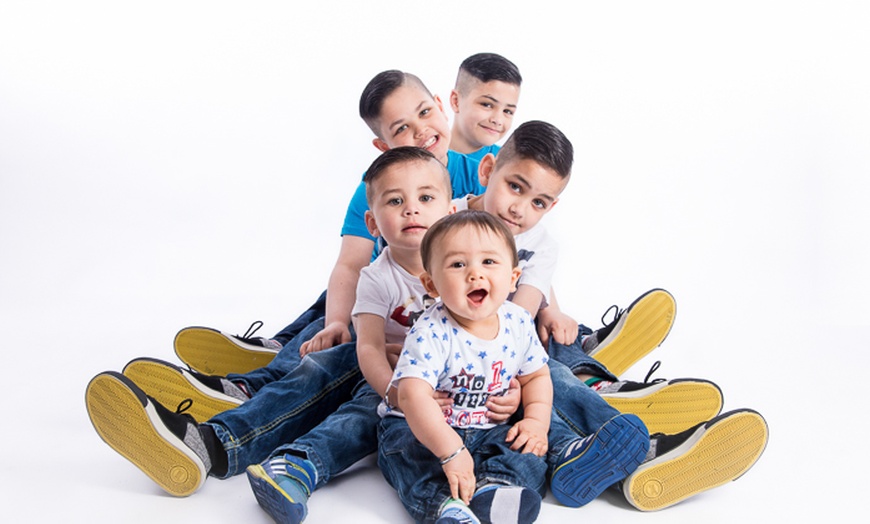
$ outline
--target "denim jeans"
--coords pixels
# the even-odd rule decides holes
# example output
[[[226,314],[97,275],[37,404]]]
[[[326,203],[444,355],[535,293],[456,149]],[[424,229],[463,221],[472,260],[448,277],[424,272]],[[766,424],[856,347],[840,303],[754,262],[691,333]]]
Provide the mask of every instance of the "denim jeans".
[[[263,461],[279,446],[298,439],[316,427],[328,416],[350,399],[362,379],[357,360],[355,343],[347,343],[306,356],[301,363],[279,380],[273,381],[258,390],[252,398],[238,407],[218,414],[207,422],[221,441],[227,453],[228,465],[227,477],[240,473],[249,465]]]
[[[362,379],[357,386],[352,399],[344,403],[338,410],[331,414],[318,426],[293,442],[277,448],[272,455],[278,455],[286,453],[306,458],[314,464],[317,474],[315,489],[322,486],[360,460],[377,451],[377,429],[380,419],[376,409],[382,398]]]
[[[450,496],[450,489],[438,459],[416,439],[404,418],[389,416],[383,418],[378,427],[378,464],[388,483],[396,490],[403,505],[416,522],[432,522],[437,518],[440,507]],[[456,430],[474,459],[475,476],[478,485],[488,482],[529,488],[544,496],[546,489],[546,463],[544,459],[529,453],[521,453],[510,449],[510,443],[505,442],[506,434],[511,426],[506,423],[490,429],[472,429]]]

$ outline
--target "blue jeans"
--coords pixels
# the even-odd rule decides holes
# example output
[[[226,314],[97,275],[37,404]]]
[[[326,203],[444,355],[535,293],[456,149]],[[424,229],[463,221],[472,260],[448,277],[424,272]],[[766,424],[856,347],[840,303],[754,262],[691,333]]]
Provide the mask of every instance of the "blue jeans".
[[[228,457],[228,469],[224,478],[240,473],[249,465],[262,462],[279,446],[298,439],[316,427],[328,416],[350,399],[362,379],[357,360],[355,343],[348,343],[306,356],[297,367],[278,380],[271,382],[263,387],[249,400],[240,406],[217,415],[207,422],[221,441]]]
[[[388,416],[382,419],[378,428],[378,464],[388,483],[396,490],[403,505],[416,522],[431,522],[435,520],[442,505],[450,496],[450,489],[438,459],[416,439],[404,418]],[[474,459],[475,476],[478,485],[489,482],[529,488],[544,496],[546,488],[546,463],[544,459],[529,453],[521,453],[511,450],[505,439],[511,425],[503,424],[490,429],[474,429],[456,430]]]
[[[280,455],[286,453],[306,458],[314,464],[317,474],[316,489],[324,485],[358,461],[377,451],[377,429],[380,418],[377,413],[377,407],[382,398],[362,379],[356,387],[353,398],[345,403],[314,429],[291,443],[277,448],[271,455]]]

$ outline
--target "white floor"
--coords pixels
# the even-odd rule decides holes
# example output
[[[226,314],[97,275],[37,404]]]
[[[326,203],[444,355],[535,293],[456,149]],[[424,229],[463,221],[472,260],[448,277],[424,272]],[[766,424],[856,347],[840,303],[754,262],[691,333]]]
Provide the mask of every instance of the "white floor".
[[[573,3],[507,2],[483,6],[402,2],[322,3],[301,12],[280,2],[224,3],[10,2],[0,8],[0,325],[4,355],[3,453],[0,457],[1,513],[5,522],[266,522],[243,477],[208,483],[187,500],[169,497],[99,439],[87,419],[82,395],[90,377],[144,355],[173,360],[172,336],[185,325],[207,325],[239,333],[260,318],[268,335],[280,328],[322,291],[337,253],[343,209],[360,175],[377,153],[356,113],[359,92],[374,74],[389,67],[413,71],[446,100],[460,60],[477,51],[496,51],[516,61],[525,78],[517,120],[546,119],[563,129],[576,146],[575,176],[547,223],[563,244],[556,284],[562,307],[592,327],[609,304],[625,305],[650,287],[666,287],[678,298],[677,324],[664,345],[626,375],[640,380],[654,359],[664,361],[658,376],[714,379],[726,393],[726,408],[755,407],[769,420],[771,438],[764,456],[744,478],[656,514],[637,513],[614,492],[574,511],[547,499],[539,522],[588,521],[699,522],[838,520],[857,514],[868,460],[861,386],[868,373],[867,203],[870,169],[869,8],[830,2],[726,2],[716,7],[690,2]],[[371,461],[366,461],[312,497],[308,522],[406,522],[405,513]]]

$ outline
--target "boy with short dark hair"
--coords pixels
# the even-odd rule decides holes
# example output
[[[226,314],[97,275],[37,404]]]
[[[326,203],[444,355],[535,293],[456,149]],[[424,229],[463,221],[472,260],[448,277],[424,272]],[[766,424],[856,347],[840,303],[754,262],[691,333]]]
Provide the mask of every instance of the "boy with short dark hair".
[[[506,136],[512,125],[518,102],[523,77],[514,63],[500,55],[493,53],[478,53],[467,58],[461,63],[454,88],[451,92],[449,102],[454,115],[450,148],[478,160],[490,153],[496,154],[500,148],[496,143]]]

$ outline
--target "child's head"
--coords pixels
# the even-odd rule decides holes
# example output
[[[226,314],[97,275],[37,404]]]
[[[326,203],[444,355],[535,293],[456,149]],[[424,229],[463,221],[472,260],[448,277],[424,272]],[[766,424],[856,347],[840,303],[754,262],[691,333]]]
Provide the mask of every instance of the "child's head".
[[[484,147],[494,144],[503,138],[511,128],[519,97],[522,78],[516,65],[502,56],[492,53],[478,53],[467,58],[460,66],[455,86],[450,95],[450,105],[455,114],[452,132],[453,149],[465,153],[470,153]]]
[[[545,214],[551,210],[569,181],[573,162],[573,146],[564,134],[551,124],[540,121],[530,121],[522,124],[515,130],[496,156],[487,155],[480,161],[479,170],[480,183],[487,188],[482,200],[484,209],[500,218],[515,235],[528,230],[535,226]]]
[[[378,74],[367,84],[360,98],[359,111],[361,117],[377,137],[372,142],[381,152],[398,146],[416,146],[428,150],[440,161],[446,164],[450,138],[450,132],[447,118],[440,99],[432,94],[417,76],[396,70],[388,70]]]
[[[421,246],[421,255],[425,272],[420,278],[431,297],[439,297],[457,321],[464,325],[464,321],[476,321],[491,317],[514,290],[520,274],[515,243],[512,234],[502,222],[488,212],[467,210],[442,218],[426,233]]]
[[[423,236],[431,225],[445,215],[453,211],[451,181],[445,166],[428,151],[415,147],[397,147],[384,152],[371,164],[364,177],[367,199],[370,209],[366,214],[366,223],[373,236],[381,236],[395,249],[419,250]]]

